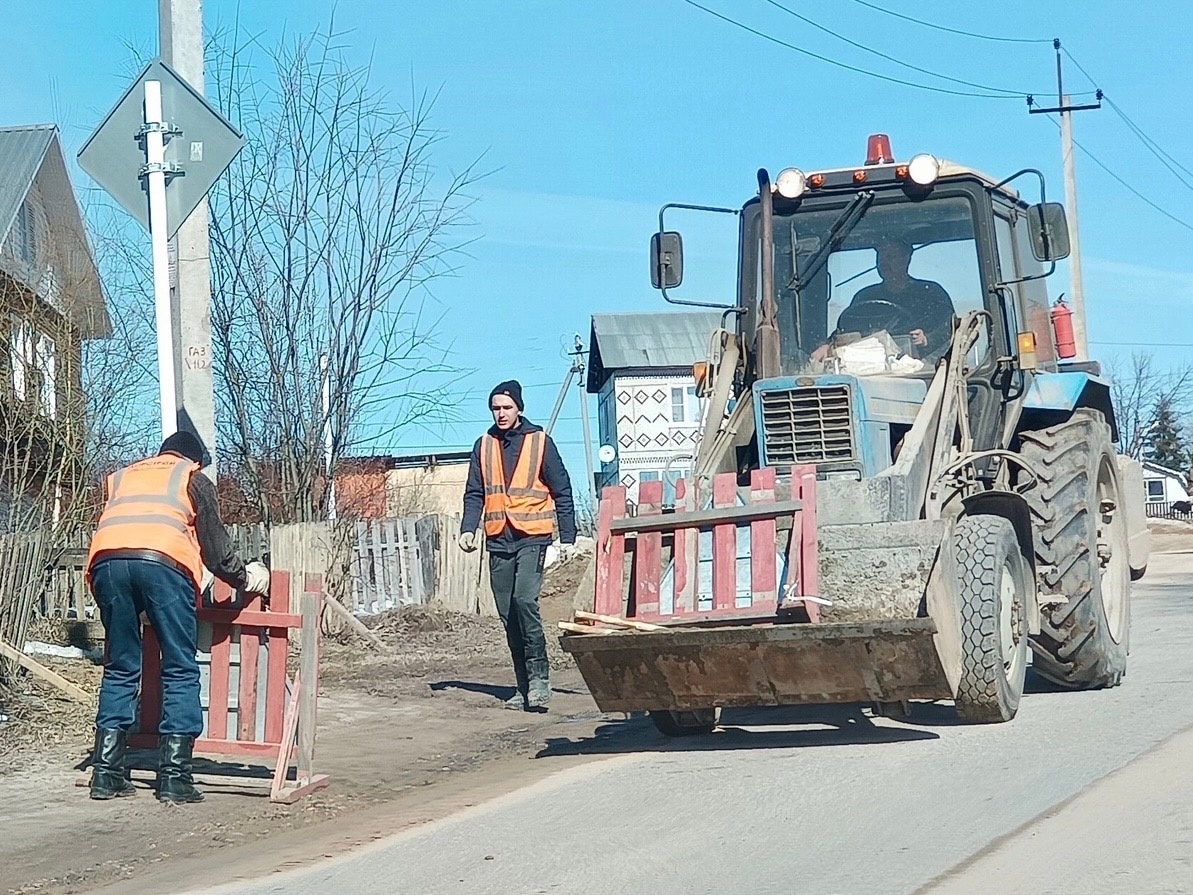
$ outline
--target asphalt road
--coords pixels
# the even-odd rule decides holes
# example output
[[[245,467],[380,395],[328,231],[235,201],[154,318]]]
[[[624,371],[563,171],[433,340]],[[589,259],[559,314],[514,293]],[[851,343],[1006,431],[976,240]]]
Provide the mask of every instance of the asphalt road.
[[[1055,694],[1036,684],[1011,724],[975,727],[954,724],[949,706],[922,705],[914,724],[870,719],[858,708],[725,713],[728,729],[690,742],[666,741],[641,724],[611,725],[604,735],[579,743],[551,743],[540,760],[549,769],[552,754],[607,751],[609,758],[544,778],[531,787],[320,865],[211,889],[207,893],[314,895],[327,892],[528,895],[532,893],[806,893],[851,895],[913,893],[1184,892],[1193,890],[1193,769],[1188,765],[1193,723],[1193,554],[1155,555],[1147,577],[1135,586],[1130,671],[1123,685],[1111,691]]]

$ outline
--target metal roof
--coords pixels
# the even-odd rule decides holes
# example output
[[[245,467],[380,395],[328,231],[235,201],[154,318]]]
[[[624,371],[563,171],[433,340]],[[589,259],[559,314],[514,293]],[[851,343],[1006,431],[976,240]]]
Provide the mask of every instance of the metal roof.
[[[35,125],[19,127],[0,127],[0,246],[4,242],[26,196],[30,190],[56,132],[55,125]]]
[[[597,392],[609,374],[616,370],[634,369],[684,368],[706,359],[711,334],[722,326],[722,313],[718,311],[598,314],[592,316],[587,388],[591,392]]]
[[[52,262],[36,267],[21,263],[6,272],[43,296],[42,280],[47,270],[71,284],[69,298],[64,307],[51,298],[46,300],[76,325],[84,338],[103,337],[111,333],[105,298],[85,225],[63,154],[57,126],[52,124],[0,127],[0,248],[5,244],[27,196],[37,185],[44,214],[50,219]]]

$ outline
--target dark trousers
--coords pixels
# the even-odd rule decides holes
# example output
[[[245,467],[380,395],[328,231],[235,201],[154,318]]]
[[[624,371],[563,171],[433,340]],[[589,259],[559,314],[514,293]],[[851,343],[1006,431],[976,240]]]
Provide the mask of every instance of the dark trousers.
[[[529,679],[548,680],[549,674],[545,639],[538,601],[542,584],[546,548],[542,546],[529,546],[510,554],[490,554],[490,573],[491,585],[499,615],[504,625],[519,690],[524,696],[527,692]]]
[[[141,681],[142,641],[139,616],[142,611],[148,616],[161,647],[162,711],[158,733],[198,736],[202,730],[199,669],[196,657],[197,628],[194,585],[185,575],[163,563],[140,559],[106,559],[97,564],[92,571],[92,587],[106,633],[107,655],[100,691],[96,723],[98,728],[129,730],[135,723],[137,690]]]

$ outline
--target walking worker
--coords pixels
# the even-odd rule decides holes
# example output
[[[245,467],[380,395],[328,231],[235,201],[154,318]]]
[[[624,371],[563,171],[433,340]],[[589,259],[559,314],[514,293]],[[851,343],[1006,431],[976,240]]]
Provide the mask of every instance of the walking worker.
[[[459,541],[462,550],[472,552],[480,545],[477,531],[482,522],[490,558],[490,580],[498,612],[505,628],[519,691],[504,704],[508,709],[523,710],[545,709],[550,699],[549,669],[539,603],[546,549],[551,544],[557,521],[561,544],[575,544],[576,526],[570,479],[555,444],[542,428],[525,419],[521,384],[512,379],[495,386],[488,400],[495,424],[474,444],[463,502],[463,516]]]
[[[103,800],[136,794],[124,771],[127,733],[133,725],[142,658],[141,612],[147,615],[161,648],[162,711],[159,726],[158,800],[168,803],[199,802],[204,796],[193,786],[192,755],[194,740],[202,731],[199,669],[196,656],[196,602],[203,588],[204,567],[231,586],[249,593],[266,593],[269,585],[269,570],[259,561],[245,565],[235,553],[219,515],[215,485],[199,472],[205,455],[201,442],[190,432],[178,432],[165,439],[158,454],[117,471],[106,480],[106,503],[90,546],[86,572],[105,630],[107,653],[98,702],[90,797]]]

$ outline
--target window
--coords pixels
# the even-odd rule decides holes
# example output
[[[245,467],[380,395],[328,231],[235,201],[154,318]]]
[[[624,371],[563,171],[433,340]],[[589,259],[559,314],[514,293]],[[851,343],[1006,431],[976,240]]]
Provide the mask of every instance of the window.
[[[685,412],[686,405],[685,398],[685,392],[683,388],[672,387],[671,392],[671,418],[674,423],[682,423],[686,421]]]
[[[31,386],[34,369],[34,340],[32,330],[28,323],[16,315],[10,315],[10,355],[14,396],[19,403],[24,401]]]
[[[36,218],[32,205],[26,200],[22,204],[13,228],[15,241],[14,248],[18,258],[28,264],[32,265],[36,263],[37,252],[36,225]]]
[[[56,346],[53,339],[41,334],[38,339],[36,360],[40,380],[39,411],[47,417],[52,420],[57,418]]]
[[[639,472],[638,478],[640,483],[658,481],[661,479],[661,475],[659,471],[655,470],[644,470]]]
[[[1147,495],[1148,502],[1163,502],[1165,499],[1165,484],[1163,480],[1157,479],[1151,479],[1146,481]]]
[[[698,423],[700,419],[700,403],[695,386],[690,386],[686,388],[676,387],[671,388],[671,420],[675,423]]]

